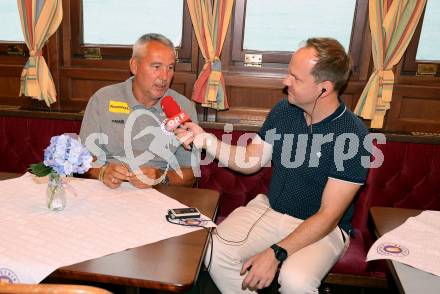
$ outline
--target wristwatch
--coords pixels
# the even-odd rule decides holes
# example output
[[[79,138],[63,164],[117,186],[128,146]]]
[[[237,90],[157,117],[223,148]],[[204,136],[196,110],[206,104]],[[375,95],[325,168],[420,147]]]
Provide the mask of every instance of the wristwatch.
[[[169,180],[168,174],[167,176],[166,174],[161,183],[163,186],[168,186]]]
[[[275,256],[276,259],[281,263],[282,263],[287,259],[288,255],[287,251],[283,248],[277,245],[278,244],[274,244],[269,248],[272,248],[274,252]]]

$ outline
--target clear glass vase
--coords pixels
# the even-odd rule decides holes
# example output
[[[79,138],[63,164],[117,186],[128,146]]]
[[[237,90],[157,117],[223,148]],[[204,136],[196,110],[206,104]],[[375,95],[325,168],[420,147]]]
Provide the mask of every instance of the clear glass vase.
[[[47,197],[47,206],[49,210],[57,211],[61,211],[65,208],[66,204],[66,197],[62,179],[59,174],[55,172],[51,172],[48,176]]]

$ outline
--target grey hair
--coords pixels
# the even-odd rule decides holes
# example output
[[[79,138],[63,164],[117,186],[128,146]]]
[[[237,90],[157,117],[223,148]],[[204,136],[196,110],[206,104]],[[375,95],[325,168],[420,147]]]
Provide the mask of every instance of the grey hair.
[[[175,48],[173,42],[162,34],[154,33],[149,33],[143,35],[137,40],[133,46],[132,55],[132,57],[139,57],[140,50],[143,46],[152,41],[156,41],[159,42],[173,50],[174,53]]]

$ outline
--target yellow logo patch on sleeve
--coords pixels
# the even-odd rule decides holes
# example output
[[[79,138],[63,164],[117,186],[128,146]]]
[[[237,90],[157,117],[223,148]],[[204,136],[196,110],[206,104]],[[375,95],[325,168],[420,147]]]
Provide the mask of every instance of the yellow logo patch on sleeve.
[[[130,113],[130,109],[128,105],[128,103],[124,102],[110,100],[109,105],[109,112],[116,113],[124,113],[128,114]]]

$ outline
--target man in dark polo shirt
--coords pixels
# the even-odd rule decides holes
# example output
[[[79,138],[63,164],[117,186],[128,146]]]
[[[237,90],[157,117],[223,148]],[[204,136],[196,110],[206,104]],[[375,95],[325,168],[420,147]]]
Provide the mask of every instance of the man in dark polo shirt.
[[[247,206],[236,209],[218,226],[213,238],[212,261],[208,252],[205,262],[210,263],[210,274],[222,293],[246,293],[269,286],[281,264],[279,279],[281,293],[317,293],[322,279],[343,254],[349,244],[353,198],[366,178],[367,170],[362,164],[369,155],[363,145],[367,130],[361,121],[349,110],[338,96],[339,91],[347,81],[351,67],[349,58],[344,49],[336,40],[327,38],[312,38],[293,54],[288,69],[288,74],[282,83],[287,87],[288,97],[277,104],[269,114],[260,131],[248,146],[230,146],[217,140],[213,135],[205,133],[197,124],[187,123],[175,133],[186,146],[192,141],[197,148],[204,148],[226,166],[242,173],[254,173],[271,161],[273,172],[268,195],[258,194]]]
[[[140,37],[133,47],[133,54],[130,60],[130,70],[134,76],[121,83],[112,85],[99,89],[89,100],[81,127],[80,136],[82,140],[103,165],[89,170],[88,176],[99,179],[110,188],[118,188],[123,181],[128,181],[137,188],[147,188],[159,183],[167,183],[171,185],[182,185],[191,186],[195,179],[191,164],[191,152],[184,149],[172,134],[167,134],[161,126],[166,117],[161,107],[160,102],[164,96],[172,96],[181,109],[188,114],[192,121],[197,121],[196,109],[190,100],[169,88],[173,75],[176,60],[174,46],[170,40],[159,34],[147,34]]]

